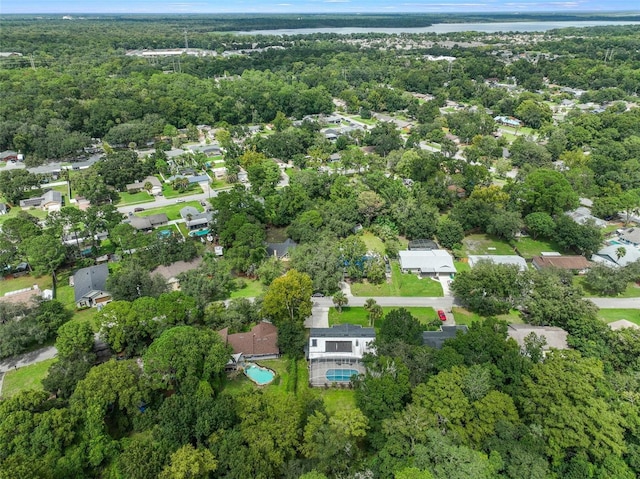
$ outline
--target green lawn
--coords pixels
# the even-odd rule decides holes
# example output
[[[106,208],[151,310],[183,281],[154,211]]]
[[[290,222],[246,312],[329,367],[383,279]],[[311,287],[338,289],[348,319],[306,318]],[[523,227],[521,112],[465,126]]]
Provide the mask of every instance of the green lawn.
[[[10,397],[25,389],[39,390],[43,390],[42,381],[46,375],[48,370],[56,359],[54,358],[32,365],[23,367],[16,370],[7,372],[4,377],[4,381],[0,395],[5,398]]]
[[[468,261],[464,260],[466,261],[454,261],[454,266],[456,270],[456,272],[470,271],[471,269],[470,265],[469,265]]]
[[[365,327],[369,327],[369,321],[367,317],[367,311],[362,307],[351,307],[347,306],[342,308],[342,312],[339,312],[335,307],[329,308],[329,325],[331,326],[345,323],[359,325]],[[430,307],[406,307],[405,309],[411,313],[421,324],[428,325],[438,319],[435,310]],[[383,312],[385,317],[390,311],[401,308],[398,307],[383,307]],[[384,317],[376,322],[375,327],[377,331],[384,321]]]
[[[414,274],[402,274],[398,262],[392,262],[392,277],[390,283],[385,282],[379,285],[375,285],[365,282],[351,284],[351,290],[354,296],[365,296],[369,297],[378,296],[396,296],[417,297],[421,296],[430,297],[439,297],[444,295],[440,283],[428,278],[420,278]]]
[[[46,276],[35,277],[31,275],[27,275],[16,278],[10,276],[6,279],[0,279],[0,296],[2,296],[8,292],[15,291],[31,287],[36,284],[38,285],[41,290],[46,289],[51,289],[52,285],[52,277],[45,275]]]
[[[199,184],[195,183],[190,184],[186,190],[181,192],[172,188],[171,184],[163,183],[163,194],[165,198],[174,198],[196,194],[200,194],[204,192],[203,191]]]
[[[147,209],[144,211],[137,213],[137,215],[143,217],[162,213],[166,213],[169,220],[173,220],[180,219],[180,210],[186,206],[190,206],[195,207],[198,211],[202,211],[202,207],[198,201],[190,201],[188,202],[182,202],[167,206],[160,207],[156,208]]]
[[[452,310],[456,324],[470,326],[475,321],[482,321],[486,318],[464,308],[458,307],[453,307]],[[525,324],[517,310],[512,310],[509,314],[495,316],[499,319],[509,323],[518,324]]]
[[[383,241],[372,233],[368,231],[366,231],[362,234],[361,238],[364,242],[366,246],[368,251],[375,251],[384,256],[385,251],[385,247]]]
[[[630,321],[640,326],[640,309],[600,309],[598,312],[598,316],[607,323],[609,323],[623,319]]]
[[[320,393],[320,397],[323,399],[327,413],[332,415],[339,411],[354,409],[356,408],[354,391],[350,389],[339,389],[335,388],[323,389],[316,388]]]
[[[251,390],[255,388],[260,388],[268,394],[278,397],[282,397],[293,393],[294,384],[297,379],[297,392],[299,393],[308,388],[308,372],[306,360],[299,360],[297,364],[297,374],[294,379],[288,371],[289,361],[284,358],[269,360],[254,361],[261,366],[266,367],[275,371],[276,375],[272,383],[262,387],[256,385],[241,372],[234,377],[226,380],[224,390],[232,394],[240,394]]]
[[[543,252],[557,252],[564,253],[564,251],[558,244],[553,241],[548,240],[534,239],[530,237],[523,237],[513,243],[517,253],[525,259],[529,260],[535,256],[539,256]]]
[[[364,123],[368,125],[374,125],[378,122],[374,119],[364,119],[360,116],[356,115],[349,115],[349,117],[359,122]]]
[[[232,185],[224,180],[217,180],[215,179],[210,182],[210,188],[215,190],[216,189],[226,189],[232,187]]]
[[[247,279],[248,278],[242,278],[241,280],[244,284],[244,288],[236,290],[231,293],[231,299],[238,298],[257,297],[264,293],[264,285],[260,281]]]
[[[464,256],[473,255],[511,255],[515,254],[513,247],[508,242],[491,236],[486,234],[475,234],[467,236],[463,240],[462,252]]]
[[[119,192],[120,200],[117,206],[121,206],[138,204],[152,202],[154,201],[154,198],[145,191],[140,192],[131,194],[126,192]]]

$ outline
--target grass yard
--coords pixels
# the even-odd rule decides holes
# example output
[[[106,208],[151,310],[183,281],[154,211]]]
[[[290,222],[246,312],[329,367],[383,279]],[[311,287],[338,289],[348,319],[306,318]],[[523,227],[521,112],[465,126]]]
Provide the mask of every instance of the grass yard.
[[[350,410],[356,408],[355,399],[355,392],[350,389],[339,389],[335,388],[321,389],[317,388],[323,401],[327,412],[332,415],[339,411]]]
[[[218,189],[226,189],[232,187],[232,185],[224,180],[220,179],[220,180],[215,179],[210,182],[210,188],[215,190]]]
[[[543,252],[555,252],[564,253],[564,251],[558,244],[553,241],[540,239],[536,240],[530,237],[523,237],[513,243],[518,254],[527,260],[531,260],[534,256],[538,256]]]
[[[464,256],[473,255],[511,255],[515,254],[513,247],[508,242],[491,236],[486,234],[473,234],[464,238],[462,244],[463,242],[462,252]]]
[[[625,319],[634,323],[640,325],[640,309],[600,309],[597,316],[607,323],[609,323],[620,320]]]
[[[131,194],[126,192],[119,192],[120,201],[116,206],[121,206],[138,204],[152,202],[154,201],[154,198],[145,191],[140,192]]]
[[[466,325],[470,326],[474,321],[482,321],[486,318],[461,307],[453,307],[452,312],[454,316],[455,322],[458,325]],[[514,324],[525,324],[520,315],[517,310],[511,310],[508,314],[495,316],[499,319]]]
[[[391,266],[392,270],[392,277],[390,283],[385,282],[378,285],[370,284],[366,282],[351,284],[351,290],[354,296],[365,296],[369,297],[380,296],[394,296],[417,297],[421,296],[430,297],[439,297],[443,296],[442,286],[437,282],[429,278],[420,278],[414,274],[402,274],[398,262],[392,262]]]
[[[191,183],[186,190],[181,192],[173,188],[171,184],[163,183],[163,194],[165,198],[174,198],[196,194],[204,193],[200,185],[196,183]]]
[[[347,306],[342,308],[341,314],[337,309],[333,307],[329,309],[329,326],[348,323],[358,325],[365,327],[369,327],[369,321],[367,317],[367,311],[362,307],[351,307]],[[421,324],[428,325],[437,319],[436,311],[430,307],[405,307]],[[393,310],[401,308],[399,307],[383,307],[384,316]],[[384,321],[384,317],[375,322],[375,329],[378,330]]]
[[[0,296],[2,296],[8,292],[15,291],[31,287],[36,284],[41,290],[46,289],[51,289],[52,285],[52,278],[46,275],[38,277],[28,275],[17,277],[16,279],[11,276],[6,279],[0,279]]]
[[[290,361],[284,358],[278,359],[254,361],[261,366],[266,367],[275,371],[276,375],[272,383],[262,387],[256,385],[241,372],[234,377],[228,378],[224,385],[224,389],[231,394],[241,394],[250,391],[255,388],[263,389],[266,393],[277,397],[281,397],[291,394],[299,393],[308,388],[308,372],[306,360],[298,360],[297,365],[297,369],[295,377],[291,375],[289,369]]]
[[[470,271],[471,269],[470,265],[469,265],[468,261],[464,260],[466,261],[454,261],[454,266],[457,272],[459,273],[465,271]]]
[[[375,251],[384,256],[385,248],[383,241],[372,233],[368,231],[366,231],[362,234],[361,238],[364,242],[366,246],[368,251]]]
[[[148,209],[144,211],[137,213],[137,215],[143,217],[162,213],[166,213],[169,220],[175,220],[181,218],[179,213],[181,209],[187,206],[195,207],[198,211],[202,211],[202,207],[198,201],[190,201],[188,202],[183,202],[161,207]]]
[[[23,367],[14,371],[10,371],[5,374],[2,389],[0,396],[8,398],[23,390],[29,389],[36,390],[43,390],[42,381],[46,375],[48,370],[56,359],[54,358],[32,365]]]
[[[349,115],[350,117],[359,122],[369,125],[374,125],[378,122],[374,119],[365,119],[360,116],[356,115]]]
[[[241,281],[245,284],[241,289],[236,290],[231,293],[231,299],[240,298],[257,297],[264,293],[264,285],[260,281],[247,279],[248,278],[242,278],[238,280]]]

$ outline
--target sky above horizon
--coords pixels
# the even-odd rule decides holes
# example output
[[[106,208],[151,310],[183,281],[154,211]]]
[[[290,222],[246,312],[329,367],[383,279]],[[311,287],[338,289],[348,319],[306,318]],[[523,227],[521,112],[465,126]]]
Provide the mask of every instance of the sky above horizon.
[[[454,13],[537,12],[638,11],[638,0],[570,0],[550,1],[512,0],[322,0],[302,0],[295,2],[291,0],[198,0],[192,1],[156,0],[0,0],[0,14],[67,14],[148,13],[303,13],[437,13],[450,12]]]

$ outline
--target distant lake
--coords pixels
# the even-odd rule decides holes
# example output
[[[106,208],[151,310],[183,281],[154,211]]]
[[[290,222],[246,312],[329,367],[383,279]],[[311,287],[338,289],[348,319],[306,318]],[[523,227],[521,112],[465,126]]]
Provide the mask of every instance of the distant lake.
[[[622,25],[640,25],[639,21],[580,21],[572,22],[568,21],[530,22],[475,23],[459,23],[437,24],[428,27],[398,28],[379,28],[357,27],[333,28],[312,28],[242,31],[232,32],[238,35],[302,35],[322,33],[345,34],[364,34],[371,33],[394,34],[411,33],[415,34],[422,33],[447,33],[473,31],[486,33],[509,32],[542,32],[554,29],[572,27],[584,27]]]

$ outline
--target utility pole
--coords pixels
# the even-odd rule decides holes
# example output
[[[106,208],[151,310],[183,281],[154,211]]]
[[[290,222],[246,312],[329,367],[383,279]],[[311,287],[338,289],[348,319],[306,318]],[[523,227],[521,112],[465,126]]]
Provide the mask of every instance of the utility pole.
[[[188,40],[187,31],[185,30],[184,29],[185,46],[185,50],[188,50],[189,46],[188,48]]]
[[[34,54],[30,54],[30,60],[31,68],[35,71],[36,69],[34,60],[33,55]]]

